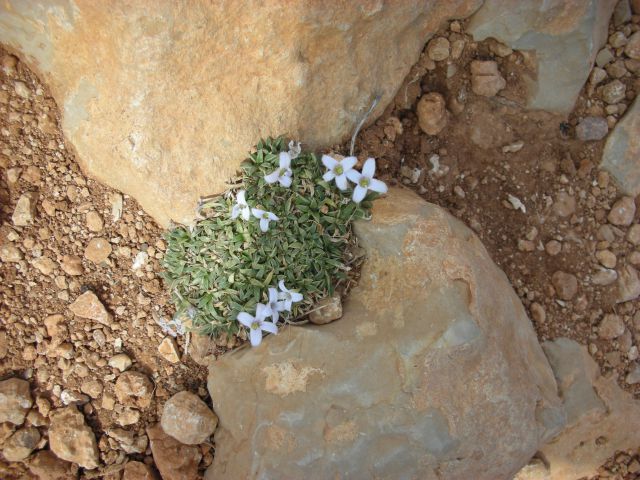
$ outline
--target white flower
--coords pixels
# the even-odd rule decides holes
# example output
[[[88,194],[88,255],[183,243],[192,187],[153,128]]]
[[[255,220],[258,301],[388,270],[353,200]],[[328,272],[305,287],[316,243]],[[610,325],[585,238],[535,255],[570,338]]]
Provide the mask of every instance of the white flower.
[[[277,289],[273,288],[268,288],[268,294],[269,298],[268,305],[271,310],[272,314],[272,319],[273,323],[277,323],[279,319],[279,312],[287,310],[285,304],[285,302],[279,299],[279,295]]]
[[[244,220],[249,220],[250,216],[250,209],[245,199],[245,190],[240,190],[237,194],[236,199],[236,203],[233,207],[231,217],[232,219],[236,219],[240,214]]]
[[[288,188],[292,182],[292,171],[290,167],[291,161],[291,155],[287,152],[280,152],[279,157],[279,168],[269,174],[264,176],[265,181],[269,184],[274,184],[272,183],[278,182],[284,187]]]
[[[295,159],[300,155],[301,151],[301,144],[302,143],[291,140],[288,145],[288,153],[290,156],[291,160]]]
[[[322,162],[328,170],[323,176],[323,179],[328,182],[334,179],[336,184],[340,190],[344,190],[348,187],[347,175],[353,168],[357,162],[357,157],[347,157],[341,160],[334,159],[333,157],[326,155],[322,155]]]
[[[284,280],[280,280],[278,284],[281,291],[278,296],[283,302],[286,311],[291,311],[292,303],[296,303],[303,300],[303,295],[297,292],[289,290],[285,287]]]
[[[385,183],[379,180],[373,178],[375,171],[375,159],[369,157],[365,162],[361,173],[351,169],[347,174],[347,176],[356,186],[353,193],[353,202],[360,203],[364,198],[368,190],[380,193],[387,193],[387,187]]]
[[[260,228],[262,232],[268,231],[270,221],[277,221],[280,219],[276,215],[271,212],[267,212],[263,210],[255,208],[252,208],[252,212],[254,216],[260,220]]]
[[[240,323],[249,329],[249,334],[251,345],[255,347],[261,343],[262,339],[262,330],[277,335],[278,331],[277,327],[274,323],[266,321],[265,318],[271,316],[272,313],[270,307],[260,303],[256,307],[256,312],[255,317],[245,312],[238,313],[237,319]]]

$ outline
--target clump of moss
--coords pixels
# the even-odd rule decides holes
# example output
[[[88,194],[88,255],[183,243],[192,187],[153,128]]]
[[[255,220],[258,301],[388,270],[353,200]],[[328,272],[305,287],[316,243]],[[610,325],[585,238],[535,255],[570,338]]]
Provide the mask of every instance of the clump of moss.
[[[319,299],[331,294],[348,275],[347,248],[355,242],[352,231],[352,222],[367,215],[371,207],[372,193],[359,205],[350,200],[350,191],[342,192],[322,180],[323,167],[313,153],[302,153],[291,162],[292,184],[290,188],[265,183],[264,176],[278,168],[278,153],[287,150],[284,138],[260,140],[253,154],[241,164],[241,173],[234,190],[245,189],[248,206],[275,213],[280,221],[271,222],[268,232],[261,232],[257,219],[231,219],[231,212],[235,196],[232,191],[214,198],[205,205],[202,211],[206,217],[192,228],[178,227],[166,234],[167,250],[164,260],[164,276],[178,312],[190,312],[195,329],[215,336],[222,333],[236,334],[240,328],[236,318],[239,312],[254,312],[257,303],[267,301],[267,290],[283,280],[288,288],[295,289],[304,295],[304,300],[293,307],[288,321],[295,321],[303,317]]]

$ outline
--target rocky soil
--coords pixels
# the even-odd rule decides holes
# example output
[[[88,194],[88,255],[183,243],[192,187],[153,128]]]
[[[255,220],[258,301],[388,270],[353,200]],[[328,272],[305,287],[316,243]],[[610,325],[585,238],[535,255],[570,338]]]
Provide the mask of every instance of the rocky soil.
[[[233,346],[233,339],[214,348],[195,338],[187,348],[185,336],[174,341],[159,324],[173,316],[159,274],[164,245],[160,230],[132,199],[85,177],[60,133],[60,113],[44,85],[17,59],[2,50],[0,76],[0,379],[13,379],[0,383],[0,394],[11,407],[0,412],[1,478],[55,478],[50,472],[85,478],[149,478],[148,464],[165,472],[177,468],[192,474],[203,471],[213,460],[213,446],[205,439],[194,439],[176,432],[174,408],[158,427],[165,403],[177,392],[188,391],[195,395],[178,403],[196,405],[189,420],[210,429],[217,421],[200,401],[211,404],[205,386],[205,370],[186,354],[190,349],[198,359]],[[640,300],[626,300],[640,290],[640,224],[635,199],[623,196],[607,173],[598,170],[605,137],[630,106],[640,88],[640,66],[636,50],[640,18],[634,15],[611,27],[608,45],[598,56],[597,64],[569,120],[544,112],[526,112],[522,107],[533,68],[529,57],[490,40],[477,44],[464,33],[464,23],[453,22],[431,40],[386,114],[359,135],[355,150],[359,157],[375,156],[386,180],[413,188],[430,201],[445,207],[477,232],[498,265],[504,270],[528,310],[540,340],[565,336],[586,345],[604,373],[616,377],[620,386],[640,398]],[[618,454],[602,467],[601,478],[640,478],[640,458],[636,450]]]

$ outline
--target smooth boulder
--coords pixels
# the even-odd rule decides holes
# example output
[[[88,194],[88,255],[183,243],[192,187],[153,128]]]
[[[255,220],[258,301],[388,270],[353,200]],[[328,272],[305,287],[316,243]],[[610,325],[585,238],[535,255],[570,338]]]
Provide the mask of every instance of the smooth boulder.
[[[386,198],[375,201],[371,221],[356,224],[356,233],[367,254],[359,285],[349,294],[341,320],[322,326],[289,327],[266,339],[259,348],[244,348],[225,355],[211,364],[208,385],[214,408],[220,420],[215,436],[216,454],[205,478],[367,478],[410,479],[462,478],[487,479],[510,478],[527,463],[541,445],[565,424],[554,377],[523,307],[503,272],[498,269],[477,237],[470,230],[443,210],[406,190],[392,189]]]
[[[166,226],[170,219],[182,224],[193,219],[199,197],[226,190],[228,181],[259,137],[286,133],[312,146],[329,145],[346,139],[377,96],[381,99],[371,118],[379,116],[393,97],[429,39],[448,18],[466,18],[481,5],[482,0],[408,0],[400,2],[366,1],[309,2],[304,0],[281,2],[252,2],[245,0],[194,2],[163,0],[113,0],[106,2],[90,0],[8,0],[0,4],[0,41],[15,51],[44,77],[61,109],[64,133],[77,152],[83,169],[101,181],[136,198],[145,210]]]

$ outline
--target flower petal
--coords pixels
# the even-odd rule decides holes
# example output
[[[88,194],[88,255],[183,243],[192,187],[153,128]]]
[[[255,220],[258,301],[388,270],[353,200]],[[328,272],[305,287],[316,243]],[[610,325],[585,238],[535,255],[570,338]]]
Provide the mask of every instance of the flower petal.
[[[341,161],[341,165],[343,169],[345,172],[354,168],[357,162],[357,157],[350,156],[345,158]]]
[[[283,187],[287,188],[291,186],[292,180],[291,176],[283,176],[279,178],[279,182]]]
[[[262,340],[262,330],[260,329],[250,329],[250,337],[251,345],[254,347],[259,346]]]
[[[380,193],[386,193],[388,190],[387,185],[383,182],[377,179],[372,178],[370,182],[370,184],[368,188],[373,191]]]
[[[277,289],[270,287],[268,290],[268,295],[269,303],[271,304],[277,302],[278,298],[278,293]]]
[[[278,312],[285,311],[286,311],[286,306],[284,302],[279,300],[275,304],[276,309]]]
[[[368,158],[365,162],[362,170],[362,174],[367,177],[372,178],[374,176],[376,167],[375,160],[374,158]]]
[[[254,320],[256,320],[251,315],[245,312],[241,312],[237,315],[236,319],[243,325],[249,328]]]
[[[288,152],[280,152],[279,157],[279,166],[282,170],[282,168],[288,169],[290,166],[291,162],[291,158]]]
[[[348,179],[352,182],[356,184],[361,180],[362,174],[356,170],[352,169],[353,170],[346,171],[345,173]]]
[[[323,164],[327,169],[332,170],[338,163],[338,161],[332,157],[328,155],[323,155],[321,159],[321,160]]]
[[[256,208],[252,208],[251,211],[255,218],[262,218],[262,215],[265,213],[264,210],[263,210]]]
[[[245,194],[245,190],[239,190],[237,193],[236,200],[238,204],[242,204],[240,205],[246,204]]]
[[[297,292],[291,292],[291,298],[293,303],[295,303],[299,302],[303,300],[303,295]]]
[[[329,182],[335,178],[335,175],[333,171],[331,170],[330,170],[326,172],[325,173],[323,176],[323,180],[327,182]]]
[[[255,318],[260,321],[262,321],[266,318],[271,316],[272,312],[270,307],[267,305],[260,303],[259,302],[256,306],[256,316]]]
[[[292,301],[290,297],[289,299],[287,299],[283,300],[284,311],[286,311],[290,312],[292,307]]]
[[[335,178],[335,182],[337,186],[340,190],[346,190],[348,186],[347,177],[343,174],[341,175],[340,175]]]
[[[263,322],[260,326],[262,330],[266,331],[273,334],[277,334],[278,333],[278,329],[276,325],[274,323],[270,322]]]
[[[280,174],[279,176],[280,169],[276,169],[276,170],[269,174],[264,176],[265,181],[269,184],[272,184],[278,181]]]
[[[233,205],[231,216],[232,219],[235,219],[240,215],[241,209],[240,205],[236,204],[237,205]]]
[[[249,207],[247,206],[242,209],[242,216],[245,221],[247,221],[250,219],[251,211]]]
[[[278,283],[278,285],[281,291],[283,292],[287,292],[289,291],[285,286],[284,280],[280,280]]]
[[[352,200],[356,203],[360,203],[365,197],[367,192],[367,188],[362,187],[358,185],[357,185],[354,190]]]
[[[279,319],[279,310],[275,309],[271,309],[272,314],[271,315],[272,321],[273,323],[277,323]]]
[[[279,217],[274,214],[275,213],[269,212],[268,213],[268,217],[270,220],[277,221],[279,220]]]
[[[261,218],[260,221],[260,228],[262,232],[267,232],[269,227],[269,219],[265,218]]]

